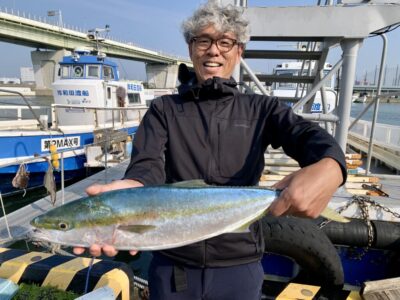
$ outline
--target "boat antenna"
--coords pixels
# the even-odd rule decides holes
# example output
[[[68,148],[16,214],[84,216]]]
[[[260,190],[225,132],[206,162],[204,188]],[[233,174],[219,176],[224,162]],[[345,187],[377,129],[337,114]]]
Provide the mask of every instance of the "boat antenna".
[[[103,42],[107,37],[110,30],[110,26],[107,24],[106,23],[105,28],[96,28],[88,30],[87,36],[89,40],[92,40],[96,42],[96,46],[95,50],[99,58],[104,58],[105,55],[101,53],[100,48],[101,42]]]

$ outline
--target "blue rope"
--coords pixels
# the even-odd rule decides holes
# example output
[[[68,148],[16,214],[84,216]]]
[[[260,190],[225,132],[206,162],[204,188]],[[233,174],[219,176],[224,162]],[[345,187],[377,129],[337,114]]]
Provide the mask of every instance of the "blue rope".
[[[94,261],[95,257],[93,256],[91,259],[88,270],[86,276],[85,286],[84,293],[85,294],[87,293],[88,289],[90,274]]]

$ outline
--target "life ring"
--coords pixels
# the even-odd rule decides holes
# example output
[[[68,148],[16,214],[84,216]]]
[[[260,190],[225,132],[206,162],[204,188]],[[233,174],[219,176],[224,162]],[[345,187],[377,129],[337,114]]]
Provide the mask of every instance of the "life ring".
[[[267,216],[261,219],[262,228],[265,241],[265,252],[269,252],[290,257],[302,268],[302,279],[306,275],[307,283],[323,285],[340,286],[344,284],[344,274],[340,258],[335,248],[329,239],[311,220],[287,216],[281,217]]]

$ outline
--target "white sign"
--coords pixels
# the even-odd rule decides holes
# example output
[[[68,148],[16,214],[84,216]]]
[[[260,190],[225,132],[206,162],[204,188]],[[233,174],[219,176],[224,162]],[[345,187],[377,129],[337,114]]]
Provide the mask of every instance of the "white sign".
[[[57,150],[62,149],[75,148],[80,147],[80,136],[71,136],[69,137],[56,138],[42,139],[41,142],[41,150],[42,152],[49,151],[50,145],[55,145],[57,149]]]

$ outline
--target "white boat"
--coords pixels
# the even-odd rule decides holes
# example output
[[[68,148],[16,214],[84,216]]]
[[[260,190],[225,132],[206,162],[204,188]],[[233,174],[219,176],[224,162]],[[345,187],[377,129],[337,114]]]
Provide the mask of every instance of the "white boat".
[[[13,109],[18,111],[16,120],[0,121],[0,188],[3,195],[17,190],[11,186],[11,181],[21,164],[25,164],[30,176],[29,187],[42,185],[44,172],[46,172],[49,163],[46,157],[51,158],[50,146],[54,145],[52,151],[62,152],[63,159],[62,163],[66,179],[84,171],[84,167],[86,160],[85,149],[95,141],[104,141],[113,137],[103,135],[120,133],[118,139],[122,136],[133,136],[142,117],[147,108],[146,103],[154,97],[149,91],[145,91],[141,81],[120,81],[117,65],[103,55],[92,55],[88,50],[77,50],[72,55],[64,57],[60,64],[60,79],[53,82],[54,103],[51,107],[51,112],[50,116],[46,114],[38,116],[35,112],[37,106],[31,109],[34,119],[22,119],[22,107],[3,106],[2,109]],[[60,172],[55,172],[56,179],[60,179]],[[94,131],[99,134],[104,136],[94,136]],[[53,165],[59,169],[60,163]]]
[[[287,82],[275,82],[272,86],[271,96],[275,96],[287,99],[292,99],[301,98],[308,93],[306,85],[297,83]],[[281,76],[296,76],[307,75],[309,67],[309,60],[304,63],[300,61],[289,61],[278,64],[274,69],[274,75]],[[335,107],[337,95],[336,91],[334,90],[335,76],[332,76],[330,80],[324,85],[326,95],[327,113],[331,112]],[[311,107],[311,113],[322,113],[323,109],[320,90],[315,95],[314,101]],[[333,66],[330,63],[325,63],[323,72],[325,76]],[[311,64],[311,69],[314,68],[315,62],[314,60]],[[292,105],[295,103],[290,101],[288,104]]]

